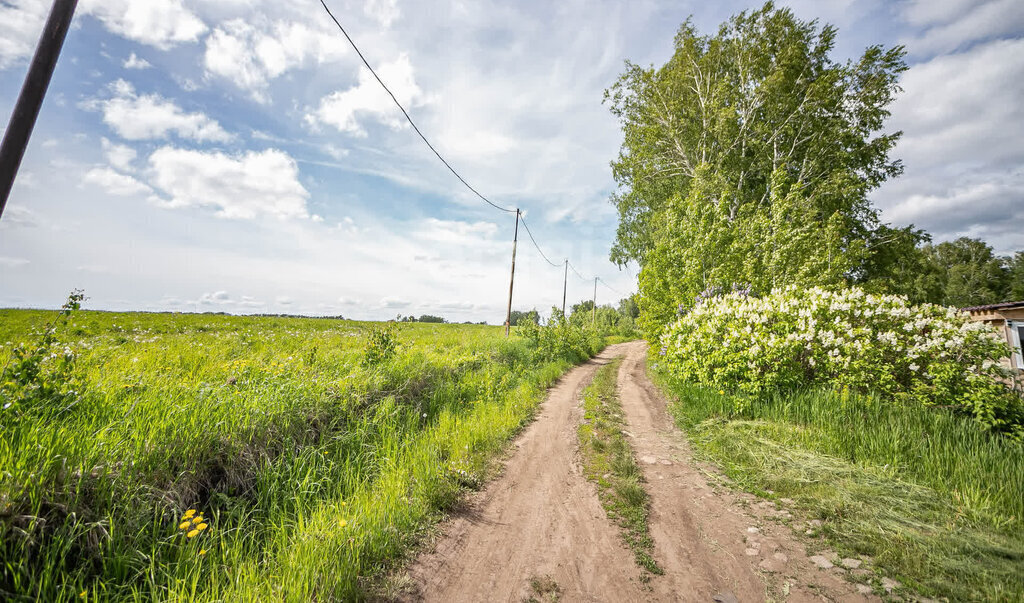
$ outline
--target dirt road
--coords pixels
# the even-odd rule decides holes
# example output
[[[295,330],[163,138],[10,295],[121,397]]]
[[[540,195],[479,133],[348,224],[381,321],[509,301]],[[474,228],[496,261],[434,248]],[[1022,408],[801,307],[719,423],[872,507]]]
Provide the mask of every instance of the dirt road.
[[[818,569],[788,527],[767,520],[768,515],[785,512],[712,486],[690,454],[684,437],[672,424],[662,396],[645,375],[646,343],[633,342],[609,347],[590,362],[569,372],[551,389],[536,421],[520,436],[502,475],[469,502],[469,510],[448,522],[434,549],[421,555],[408,570],[412,586],[405,599],[432,601],[524,601],[538,594],[530,581],[547,578],[548,587],[556,583],[560,601],[760,601],[768,598],[798,601],[835,600],[866,600],[834,570]],[[580,392],[600,366],[619,356],[625,356],[618,375],[619,396],[629,425],[627,435],[646,478],[651,501],[650,531],[655,543],[654,558],[666,573],[656,577],[639,568],[599,503],[594,485],[584,479],[578,457],[577,427],[581,419]]]

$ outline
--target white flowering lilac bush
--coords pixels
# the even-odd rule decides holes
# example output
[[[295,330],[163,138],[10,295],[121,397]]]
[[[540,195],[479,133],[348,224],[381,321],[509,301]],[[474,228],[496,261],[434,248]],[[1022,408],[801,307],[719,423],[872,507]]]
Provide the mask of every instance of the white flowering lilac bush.
[[[952,308],[934,305],[912,305],[902,296],[868,294],[857,288],[834,291],[819,288],[801,289],[777,289],[760,299],[739,291],[702,300],[665,329],[661,342],[667,366],[676,376],[689,381],[749,394],[748,399],[763,398],[774,392],[806,387],[824,386],[880,394],[882,398],[950,407],[967,412],[995,430],[1021,433],[1024,415],[1021,398],[996,380],[1004,374],[998,360],[1007,355],[1006,344],[994,329]]]

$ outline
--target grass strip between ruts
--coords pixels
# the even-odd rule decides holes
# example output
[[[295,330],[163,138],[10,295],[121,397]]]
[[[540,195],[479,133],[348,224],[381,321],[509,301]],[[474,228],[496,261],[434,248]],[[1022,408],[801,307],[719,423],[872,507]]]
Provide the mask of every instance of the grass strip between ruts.
[[[608,516],[620,526],[624,541],[634,553],[637,564],[652,574],[663,574],[653,556],[653,543],[648,530],[649,496],[643,486],[643,474],[635,460],[633,452],[623,432],[625,422],[616,389],[617,376],[622,359],[618,358],[598,370],[592,382],[582,393],[584,419],[578,430],[581,454],[585,476],[597,485],[599,498]],[[649,574],[643,574],[643,578],[649,578]]]

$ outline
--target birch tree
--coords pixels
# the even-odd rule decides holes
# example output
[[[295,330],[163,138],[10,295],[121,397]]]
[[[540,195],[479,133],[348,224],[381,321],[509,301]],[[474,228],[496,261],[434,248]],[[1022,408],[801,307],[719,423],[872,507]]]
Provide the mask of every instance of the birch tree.
[[[612,168],[619,189],[611,198],[619,213],[619,225],[611,256],[616,263],[635,261],[641,265],[641,308],[654,322],[710,285],[726,285],[744,279],[763,284],[822,284],[856,278],[860,266],[871,253],[866,242],[881,224],[866,195],[887,179],[902,173],[901,163],[888,157],[901,132],[883,132],[888,106],[898,91],[898,75],[906,69],[903,48],[868,47],[859,59],[840,63],[829,58],[837,35],[834,27],[798,20],[791,11],[768,3],[758,10],[739,14],[720,26],[716,35],[700,35],[689,19],[678,29],[673,56],[660,68],[630,64],[606,94],[606,101],[620,121],[625,139]]]

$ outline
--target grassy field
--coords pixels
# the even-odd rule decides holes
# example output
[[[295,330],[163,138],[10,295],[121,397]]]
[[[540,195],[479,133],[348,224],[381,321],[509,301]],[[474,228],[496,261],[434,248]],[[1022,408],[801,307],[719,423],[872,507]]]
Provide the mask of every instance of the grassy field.
[[[500,327],[414,324],[398,325],[395,356],[367,363],[367,336],[376,325],[340,320],[79,312],[59,335],[55,347],[77,352],[78,391],[67,404],[32,406],[14,401],[0,413],[0,600],[319,600],[360,598],[464,489],[479,485],[493,456],[531,416],[546,387],[575,362],[596,351],[601,342],[590,336],[587,348],[557,359],[536,358],[528,341],[504,338]],[[53,318],[53,312],[0,310],[0,367],[10,363],[13,347]]]
[[[1012,601],[1024,599],[1024,446],[991,434],[973,422],[938,409],[885,403],[873,397],[813,391],[778,397],[768,402],[743,405],[740,412],[730,394],[676,381],[656,369],[653,373],[673,399],[671,410],[698,454],[720,466],[737,487],[770,498],[791,498],[807,515],[824,521],[820,533],[830,547],[844,556],[868,556],[884,574],[925,596],[964,600]]]

